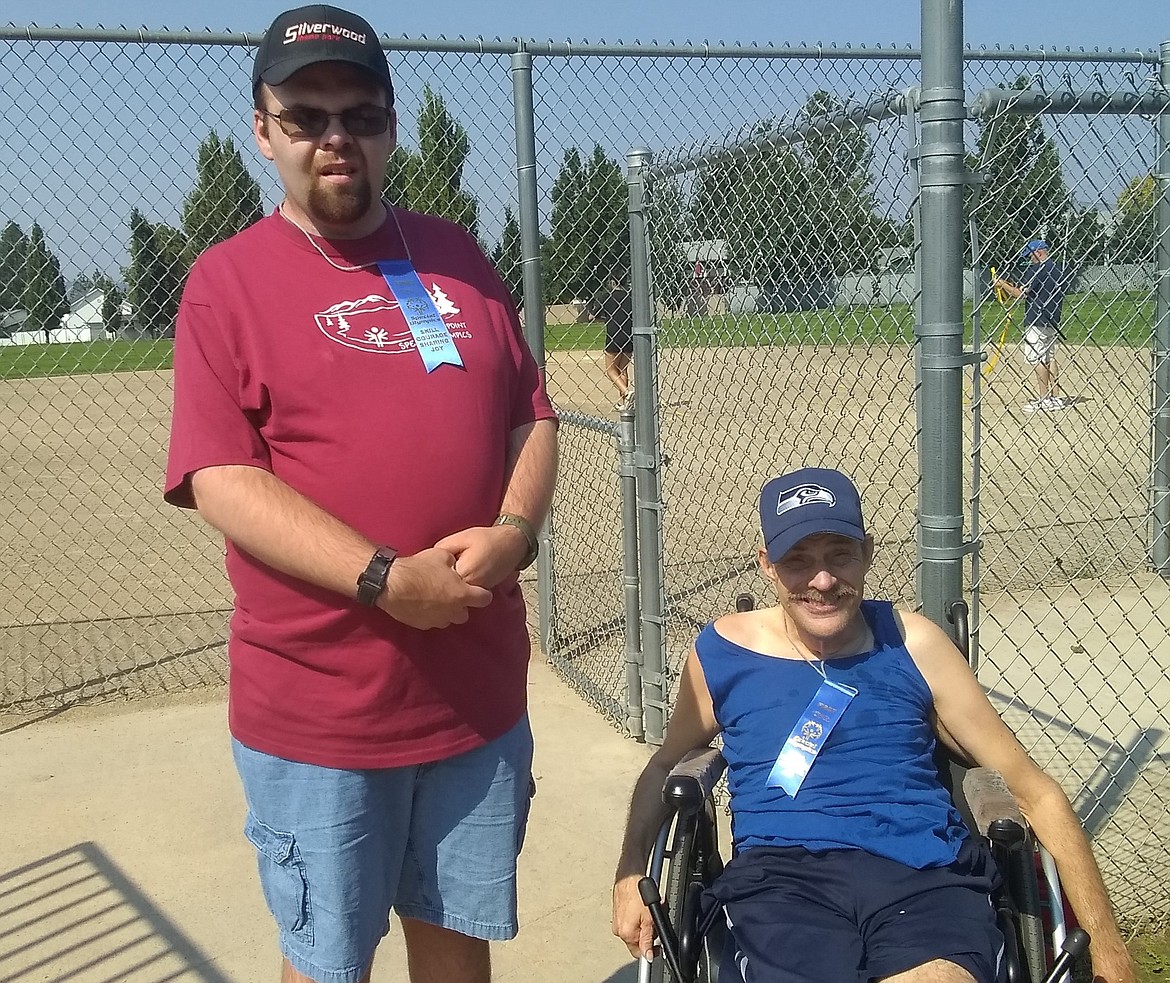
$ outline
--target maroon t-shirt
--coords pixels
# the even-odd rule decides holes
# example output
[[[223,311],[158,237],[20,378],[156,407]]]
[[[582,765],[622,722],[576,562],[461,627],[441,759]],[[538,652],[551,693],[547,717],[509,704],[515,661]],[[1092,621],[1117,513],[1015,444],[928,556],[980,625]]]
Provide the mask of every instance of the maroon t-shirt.
[[[413,264],[453,338],[464,366],[442,365],[428,374],[397,302],[377,268],[345,273],[332,267],[300,230],[276,213],[201,255],[188,276],[176,327],[173,418],[165,488],[166,501],[192,508],[190,474],[213,465],[247,465],[263,468],[369,538],[410,555],[463,528],[492,524],[502,501],[509,434],[517,427],[554,416],[506,289],[472,238],[456,224],[396,209]],[[524,713],[529,646],[522,595],[514,579],[499,586],[489,607],[471,611],[468,623],[439,630],[419,631],[335,593],[279,573],[228,542],[226,568],[236,596],[229,641],[231,733],[246,746],[289,759],[339,768],[391,767],[437,760],[480,746],[507,731]],[[375,235],[342,243],[315,242],[341,266],[408,257],[395,224],[390,218]]]

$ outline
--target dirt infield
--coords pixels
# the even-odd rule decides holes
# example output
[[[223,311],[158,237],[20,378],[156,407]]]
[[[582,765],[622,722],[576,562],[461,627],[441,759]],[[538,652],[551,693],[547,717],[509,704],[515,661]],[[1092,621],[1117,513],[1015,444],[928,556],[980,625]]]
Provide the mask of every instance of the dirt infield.
[[[1132,916],[1167,919],[1165,817],[1169,803],[1167,590],[1146,568],[1149,461],[1149,355],[1141,350],[1083,348],[1064,352],[1064,391],[1083,398],[1063,413],[1025,415],[1026,380],[1018,361],[1005,356],[983,392],[981,430],[964,423],[964,455],[981,450],[982,676],[1038,757],[1061,777],[1109,852],[1110,880]],[[160,494],[170,402],[170,372],[137,373],[0,382],[5,424],[0,443],[0,712],[43,710],[97,698],[144,696],[207,686],[225,677],[223,645],[230,602],[218,539],[193,516],[163,505]],[[914,596],[914,519],[918,465],[912,353],[906,346],[669,349],[660,358],[663,517],[668,656],[677,666],[701,624],[730,607],[739,590],[763,593],[754,566],[755,494],[766,476],[807,462],[841,467],[858,477],[879,550],[870,592],[910,601]],[[626,687],[617,456],[613,438],[594,430],[566,426],[554,519],[554,662],[595,704],[621,723]],[[598,353],[552,353],[547,366],[550,391],[560,408],[616,421]]]

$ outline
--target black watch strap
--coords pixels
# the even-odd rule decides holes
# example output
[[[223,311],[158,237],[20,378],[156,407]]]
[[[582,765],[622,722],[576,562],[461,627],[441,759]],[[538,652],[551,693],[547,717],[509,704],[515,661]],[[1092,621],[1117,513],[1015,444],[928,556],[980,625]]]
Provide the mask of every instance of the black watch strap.
[[[397,555],[397,551],[390,547],[381,546],[376,549],[367,566],[357,580],[356,601],[367,606],[373,606],[385,587],[390,569]]]

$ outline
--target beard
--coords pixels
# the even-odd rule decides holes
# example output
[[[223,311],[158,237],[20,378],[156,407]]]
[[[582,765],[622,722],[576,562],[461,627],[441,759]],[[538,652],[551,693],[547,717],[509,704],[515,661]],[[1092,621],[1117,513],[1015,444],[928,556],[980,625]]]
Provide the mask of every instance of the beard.
[[[373,194],[369,181],[364,178],[347,187],[341,189],[325,183],[315,184],[310,188],[307,201],[309,214],[324,224],[334,226],[343,226],[356,222],[364,217],[370,210],[373,200]]]

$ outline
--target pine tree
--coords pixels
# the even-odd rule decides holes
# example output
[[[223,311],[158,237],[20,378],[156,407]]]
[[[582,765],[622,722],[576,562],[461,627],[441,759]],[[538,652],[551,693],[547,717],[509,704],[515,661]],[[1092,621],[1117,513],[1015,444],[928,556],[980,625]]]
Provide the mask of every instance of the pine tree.
[[[132,211],[129,221],[131,232],[130,254],[131,262],[127,277],[130,301],[134,311],[134,320],[140,329],[155,337],[165,336],[173,326],[187,267],[185,258],[189,252],[187,241],[181,232],[163,224],[153,225],[135,207]]]
[[[385,173],[384,194],[392,202],[402,207],[449,219],[461,225],[473,235],[478,233],[478,205],[475,199],[462,189],[462,179],[470,145],[466,129],[447,111],[443,98],[426,85],[418,120],[418,153],[413,153],[399,146],[388,160]]]
[[[29,248],[29,241],[18,224],[9,221],[0,234],[0,313],[16,310],[22,307],[26,256]]]
[[[69,310],[66,287],[58,259],[49,249],[39,224],[34,223],[31,229],[25,258],[22,288],[21,305],[28,314],[27,331],[44,331],[46,343],[50,340],[50,332],[60,328],[63,319]]]
[[[549,249],[547,266],[548,298],[552,303],[566,303],[576,300],[585,299],[589,296],[588,241],[590,216],[584,210],[588,186],[588,179],[580,151],[574,147],[565,152],[561,167],[552,187],[552,210]]]
[[[522,246],[519,226],[516,216],[510,207],[506,206],[504,223],[500,240],[493,251],[491,257],[494,267],[509,290],[515,303],[521,306],[523,297],[523,283]]]
[[[263,217],[260,188],[248,172],[237,149],[230,138],[221,141],[213,129],[198,149],[195,185],[188,197],[183,210],[182,227],[186,240],[184,261],[189,265],[206,248],[235,234]]]
[[[1063,245],[1059,235],[1068,224],[1073,202],[1064,181],[1059,153],[1053,140],[1047,136],[1041,117],[1005,115],[981,123],[978,157],[969,161],[969,167],[982,170],[985,182],[979,191],[979,202],[975,218],[979,233],[982,260],[985,265],[995,265],[1001,270],[1015,265],[1026,242],[1036,238],[1047,238],[1058,252]],[[1027,75],[1016,79],[1015,89],[1027,89],[1029,82]],[[969,215],[973,191],[969,191],[967,210]]]

